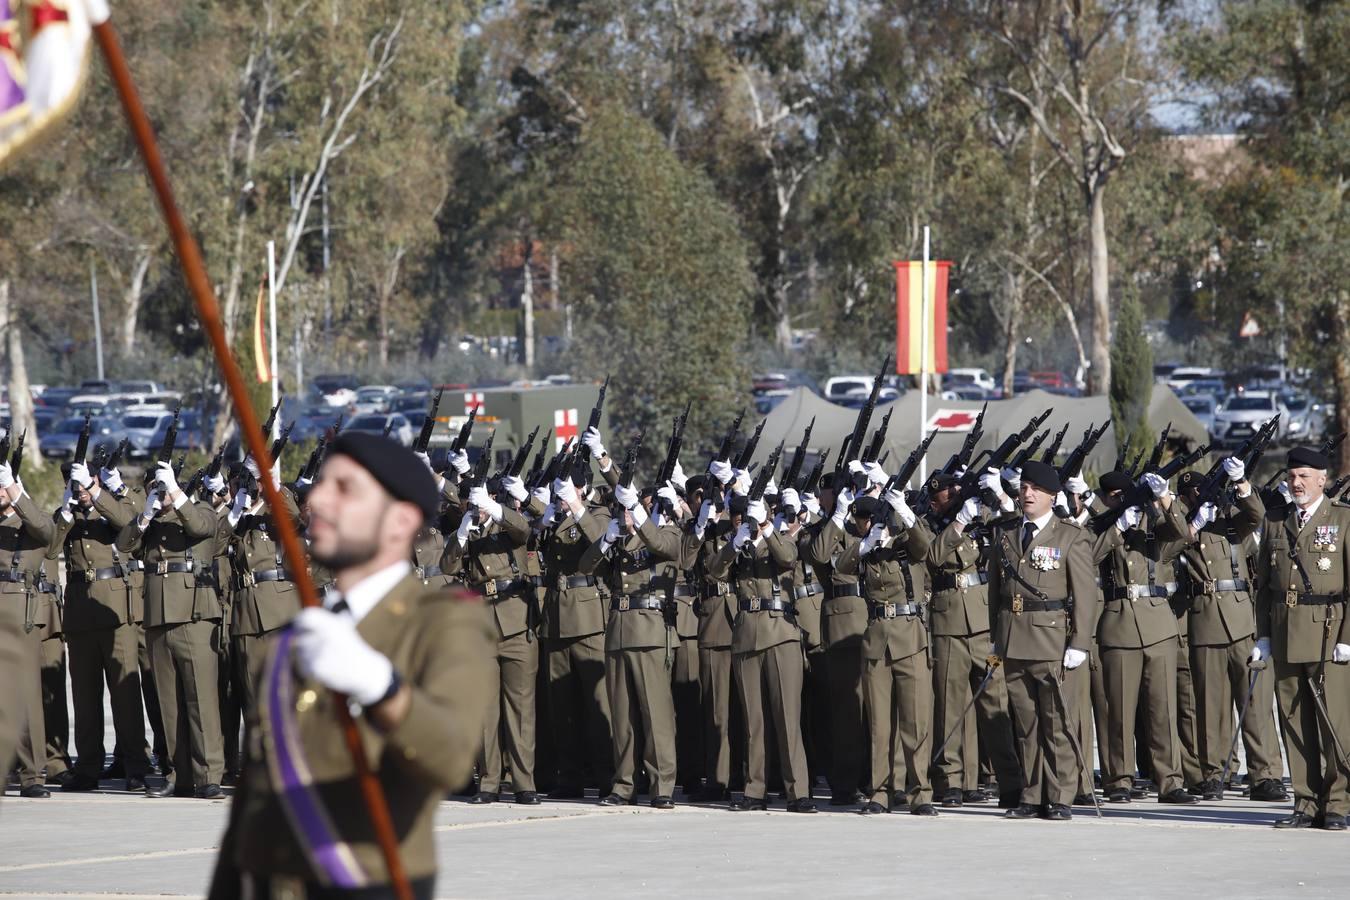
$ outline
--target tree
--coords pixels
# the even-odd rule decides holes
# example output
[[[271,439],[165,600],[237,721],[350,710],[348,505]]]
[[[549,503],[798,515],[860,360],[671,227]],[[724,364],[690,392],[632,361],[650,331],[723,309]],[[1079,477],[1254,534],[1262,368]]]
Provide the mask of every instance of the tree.
[[[1114,339],[1111,348],[1112,377],[1109,394],[1113,426],[1119,444],[1128,437],[1134,447],[1149,447],[1153,442],[1147,419],[1153,384],[1153,358],[1143,327],[1142,310],[1134,291],[1123,291],[1119,306]]]

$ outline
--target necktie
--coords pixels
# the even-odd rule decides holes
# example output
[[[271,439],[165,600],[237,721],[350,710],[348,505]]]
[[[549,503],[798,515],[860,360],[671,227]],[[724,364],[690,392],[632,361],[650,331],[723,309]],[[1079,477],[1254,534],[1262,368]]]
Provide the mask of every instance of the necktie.
[[[1307,510],[1299,510],[1298,515],[1298,525],[1300,532],[1307,523],[1311,513]]]
[[[1036,529],[1034,522],[1028,521],[1024,523],[1022,537],[1022,548],[1025,553],[1034,538]]]

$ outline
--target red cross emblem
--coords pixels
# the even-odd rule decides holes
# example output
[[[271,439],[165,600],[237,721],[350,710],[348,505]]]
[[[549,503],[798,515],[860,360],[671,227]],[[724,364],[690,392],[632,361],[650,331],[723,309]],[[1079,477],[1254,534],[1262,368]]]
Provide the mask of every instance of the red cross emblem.
[[[483,392],[464,392],[465,412],[465,416],[469,415],[476,410],[480,413],[483,412],[485,404],[485,396]]]
[[[565,445],[568,439],[574,439],[579,437],[578,422],[578,411],[574,408],[564,410],[560,409],[555,411],[554,421],[556,448],[555,452],[560,451]]]
[[[952,431],[969,431],[973,426],[977,418],[978,413],[958,410],[940,409],[933,418],[929,421],[927,430]]]

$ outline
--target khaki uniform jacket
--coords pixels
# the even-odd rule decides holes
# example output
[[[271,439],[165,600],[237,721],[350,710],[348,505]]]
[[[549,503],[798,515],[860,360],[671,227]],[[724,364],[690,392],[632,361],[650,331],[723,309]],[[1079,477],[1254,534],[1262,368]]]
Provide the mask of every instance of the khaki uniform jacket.
[[[1224,646],[1254,635],[1256,629],[1253,576],[1248,563],[1249,553],[1254,551],[1254,536],[1264,516],[1264,508],[1257,491],[1253,489],[1246,497],[1237,498],[1236,506],[1189,541],[1182,554],[1183,566],[1189,577],[1190,587],[1188,610],[1189,638],[1193,646]],[[1206,592],[1204,582],[1232,581],[1236,578],[1246,581],[1250,587],[1244,591]],[[1235,577],[1233,552],[1237,555]],[[1230,532],[1237,544],[1230,544]],[[1174,509],[1182,504],[1173,502]]]
[[[496,522],[488,521],[484,529],[462,546],[456,534],[449,537],[441,564],[442,571],[453,577],[461,577],[465,583],[486,594],[489,582],[527,577],[526,547],[531,533],[529,524],[519,511],[504,506],[502,521]],[[530,599],[532,595],[532,586],[502,594],[487,597],[501,639],[524,633],[531,625]]]
[[[543,609],[543,635],[549,639],[565,640],[603,633],[608,613],[608,592],[602,583],[572,587],[567,587],[567,579],[585,575],[579,568],[581,557],[590,546],[602,538],[611,520],[610,510],[602,504],[586,503],[585,512],[578,521],[569,511],[560,521],[545,526],[539,541],[547,587]]]
[[[834,588],[840,585],[855,585],[859,582],[856,574],[846,574],[838,571],[837,562],[850,547],[860,542],[864,535],[858,534],[851,517],[841,529],[831,517],[823,519],[815,536],[807,545],[807,561],[816,568],[824,584],[828,581],[822,628],[823,642],[827,649],[834,645],[860,641],[869,621],[866,600],[857,596],[835,596]]]
[[[1334,505],[1330,498],[1324,498],[1307,524],[1298,530],[1296,507],[1292,504],[1280,514],[1265,517],[1258,567],[1257,636],[1270,638],[1273,657],[1288,663],[1307,663],[1330,659],[1335,643],[1350,643],[1350,635],[1345,627],[1346,589],[1350,582],[1350,508]],[[1292,548],[1302,562],[1315,595],[1330,595],[1339,602],[1287,605],[1292,591],[1295,599],[1307,589],[1290,553]]]
[[[119,500],[108,490],[101,490],[88,513],[76,508],[68,521],[62,509],[53,515],[57,543],[64,545],[67,569],[67,583],[65,595],[64,628],[68,634],[115,628],[127,624],[138,624],[143,620],[144,604],[141,585],[132,583],[132,572],[126,567],[131,561],[130,555],[117,550],[115,544],[120,531],[139,512],[132,504]],[[124,576],[91,581],[96,570],[123,567]]]
[[[11,508],[11,513],[0,519],[0,568],[8,572],[17,572],[25,576],[23,581],[0,581],[0,595],[6,598],[1,603],[18,605],[22,608],[23,622],[56,630],[60,628],[60,615],[55,596],[38,592],[38,582],[54,582],[56,578],[47,572],[45,560],[57,532],[51,518],[43,513],[26,493],[21,495]]]
[[[734,622],[739,612],[738,597],[729,581],[712,577],[709,573],[714,561],[725,545],[729,543],[733,533],[728,521],[721,520],[708,523],[702,542],[698,546],[694,568],[697,578],[700,597],[697,606],[699,647],[706,649],[729,649],[732,644]],[[691,532],[689,540],[698,542]]]
[[[410,879],[424,878],[437,870],[432,826],[436,809],[445,794],[467,781],[479,747],[489,693],[494,634],[481,601],[457,599],[444,589],[427,588],[413,575],[403,578],[360,622],[356,630],[374,649],[388,657],[413,695],[404,721],[388,735],[379,732],[362,716],[355,718],[367,759],[371,759],[399,839],[401,857]],[[237,896],[239,872],[314,878],[276,795],[260,740],[251,740],[220,855],[211,896]],[[304,755],[337,833],[353,846],[357,860],[376,882],[389,882],[335,710],[333,693],[317,684],[296,683],[298,732]],[[257,654],[256,684],[266,685],[265,654]],[[259,728],[256,708],[248,712],[250,734]]]
[[[1157,587],[1176,582],[1175,561],[1184,548],[1183,535],[1177,533],[1174,516],[1165,515],[1157,521],[1152,545],[1140,525],[1123,532],[1120,544],[1103,563],[1113,576],[1111,585],[1104,580],[1101,613],[1097,626],[1097,637],[1101,648],[1136,649],[1180,637],[1178,620],[1168,596],[1141,596],[1136,599],[1115,597],[1113,589],[1122,589],[1129,585],[1149,586],[1149,559],[1154,561],[1153,583]],[[1144,509],[1145,517],[1151,513],[1151,509]]]
[[[1092,540],[1090,534],[1073,521],[1051,516],[1024,553],[1021,548],[1022,519],[1015,516],[995,526],[991,549],[989,594],[996,608],[993,629],[995,653],[1001,657],[1027,661],[1060,661],[1069,646],[1084,652],[1090,650],[1091,638],[1090,624],[1095,620],[1099,597],[1092,559]],[[1070,610],[1013,612],[1015,598],[1032,599],[1032,595],[1022,583],[1004,574],[1002,562],[1004,558],[1018,575],[1052,601],[1070,601]],[[1038,548],[1058,552],[1058,559],[1048,568],[1036,568],[1032,563]]]
[[[146,565],[144,588],[146,628],[204,620],[219,620],[223,614],[216,587],[210,577],[212,563],[222,538],[219,527],[221,521],[208,505],[189,501],[176,509],[171,506],[160,512],[143,533],[138,526],[138,514],[121,529],[116,545],[121,552],[139,552]],[[195,571],[156,574],[157,566],[169,563],[192,564]]]
[[[670,579],[668,596],[672,603],[675,633],[681,639],[693,639],[698,636],[699,622],[694,607],[697,576],[692,581],[688,578],[696,564],[699,542],[678,523],[664,520],[660,526],[655,525],[650,516],[638,530],[639,536],[656,558],[667,563],[658,567],[657,579],[664,587],[666,577]]]
[[[279,628],[291,620],[301,607],[299,592],[293,580],[257,582],[256,573],[287,569],[281,545],[277,539],[271,515],[265,511],[258,515],[244,515],[229,535],[229,554],[232,572],[231,636],[256,636]],[[299,509],[289,488],[281,490],[286,513],[298,529]],[[228,519],[222,519],[223,526],[228,528]]]
[[[738,552],[730,540],[723,546],[712,562],[708,575],[719,580],[731,579],[737,601],[781,599],[792,603],[792,571],[797,561],[797,545],[774,529],[758,539],[750,541]],[[802,638],[793,613],[770,610],[754,612],[739,609],[733,624],[732,653],[739,654],[761,651]]]
[[[822,620],[825,596],[824,583],[820,581],[816,567],[806,561],[807,546],[814,537],[813,523],[808,523],[799,529],[794,537],[798,550],[798,561],[793,570],[793,587],[802,587],[813,584],[818,586],[818,591],[809,596],[797,599],[795,606],[797,623],[803,634],[803,639],[808,652],[813,652],[821,648],[823,643]]]
[[[592,574],[604,581],[613,600],[657,596],[669,602],[667,587],[653,581],[656,571],[656,563],[652,554],[638,534],[631,534],[606,547],[603,535],[585,551],[578,562],[581,573]],[[674,638],[667,608],[616,610],[611,602],[605,633],[605,651],[609,653],[624,650],[668,647]]]
[[[926,526],[938,532],[928,549],[926,559],[931,582],[940,576],[973,576],[987,569],[989,553],[989,533],[980,522],[973,522],[963,530],[958,530],[956,521],[938,522],[928,518]],[[975,583],[965,587],[954,587],[937,590],[934,583],[929,609],[929,624],[932,634],[946,636],[969,636],[989,632],[990,626],[988,585]],[[975,537],[971,536],[972,529],[978,533]]]
[[[872,605],[892,603],[921,605],[924,599],[924,580],[926,576],[926,558],[932,543],[932,534],[921,518],[912,528],[903,528],[884,545],[875,549],[865,557],[860,555],[861,542],[852,544],[837,563],[836,570],[842,574],[860,574],[867,600]],[[928,647],[928,634],[920,615],[871,619],[863,637],[862,654],[865,660],[899,660],[915,655]]]

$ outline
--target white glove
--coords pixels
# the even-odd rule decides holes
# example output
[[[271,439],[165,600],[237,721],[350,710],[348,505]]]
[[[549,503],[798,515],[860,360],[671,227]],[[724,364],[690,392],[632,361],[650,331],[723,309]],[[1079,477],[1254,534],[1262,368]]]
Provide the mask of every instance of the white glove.
[[[466,450],[459,450],[451,453],[448,460],[451,467],[460,475],[467,473],[472,468]]]
[[[793,488],[785,488],[781,491],[779,501],[781,506],[794,510],[800,510],[802,506],[802,502],[797,491]]]
[[[739,552],[751,538],[751,529],[748,522],[743,521],[739,526],[733,538],[733,549]]]
[[[457,538],[461,547],[467,546],[468,541],[474,532],[478,530],[475,514],[470,510],[463,515],[456,533]]]
[[[1066,479],[1065,484],[1065,493],[1076,495],[1083,495],[1088,494],[1090,490],[1085,480],[1079,475],[1074,475]]]
[[[746,517],[758,525],[762,525],[767,519],[767,511],[765,503],[761,500],[749,501],[747,508]]]
[[[486,512],[494,522],[501,522],[504,513],[503,507],[491,497],[485,486],[479,485],[470,489],[468,499],[470,505]]]
[[[849,488],[844,488],[837,493],[832,520],[838,527],[843,528],[849,513],[850,508],[854,500],[853,491]]]
[[[436,474],[431,462],[429,455],[427,453],[419,451],[415,451],[415,455],[427,468],[430,471],[434,474]]]
[[[723,486],[727,485],[732,480],[733,472],[730,462],[725,460],[713,460],[710,464],[709,471]]]
[[[1088,656],[1086,652],[1070,647],[1065,650],[1063,661],[1064,668],[1070,670],[1075,669],[1081,665],[1087,660]]]
[[[71,474],[71,480],[87,491],[92,487],[93,481],[92,477],[86,464],[82,463],[76,463],[72,465]]]
[[[705,500],[701,505],[695,528],[696,535],[701,539],[712,513],[713,505],[712,500]]]
[[[637,489],[631,486],[626,486],[621,483],[614,487],[614,496],[625,509],[632,510],[639,504],[639,494]]]
[[[529,493],[531,498],[535,500],[541,505],[547,507],[551,498],[551,493],[548,486],[539,486]]]
[[[510,496],[518,502],[525,502],[529,496],[529,494],[524,484],[523,480],[515,476],[507,475],[502,478],[502,487]]]
[[[1000,498],[1007,495],[1003,489],[1000,473],[990,466],[979,478],[978,483],[981,489],[990,491]]]
[[[1333,662],[1339,664],[1350,663],[1350,644],[1338,643],[1334,646],[1333,653]]]
[[[583,432],[582,441],[583,445],[589,449],[593,457],[597,460],[608,454],[603,443],[598,429],[589,427]]]
[[[883,545],[888,536],[886,528],[883,524],[879,523],[872,527],[862,541],[859,548],[859,552],[861,556],[866,556],[879,547]]]
[[[1020,490],[1021,476],[1021,468],[1004,467],[1000,474],[1001,478],[1015,491]]]
[[[855,459],[848,462],[847,469],[850,475],[863,474],[866,470],[864,465],[859,459]]]
[[[818,499],[815,494],[807,493],[802,496],[801,505],[813,515],[817,517],[821,515],[821,508]]]
[[[11,467],[6,461],[0,464],[0,489],[6,489],[14,484],[14,479]]]
[[[209,475],[205,477],[204,483],[208,491],[213,494],[223,493],[227,489],[227,484],[223,476],[218,474],[213,476]],[[309,479],[301,479],[304,483],[309,483]]]
[[[68,513],[72,506],[73,500],[73,495],[68,485],[64,492],[60,506],[58,507],[58,511]]]
[[[1063,509],[1067,511],[1068,507],[1068,501],[1065,492],[1062,490],[1056,494],[1053,505],[1056,508]]]
[[[153,491],[147,495],[146,502],[141,513],[142,520],[147,522],[155,516],[161,509],[161,505],[159,497],[157,493]]]
[[[1269,659],[1271,655],[1271,647],[1269,637],[1262,637],[1257,640],[1249,657],[1250,662],[1258,662],[1262,660]]]
[[[580,501],[575,486],[569,477],[568,478],[555,479],[553,483],[553,492],[562,503],[570,508]]]
[[[1141,509],[1137,506],[1131,506],[1124,510],[1116,522],[1116,526],[1122,533],[1138,525],[1141,519]]]
[[[868,478],[869,484],[874,485],[885,485],[889,479],[887,475],[880,464],[876,462],[866,463],[864,467]]]
[[[245,457],[244,464],[245,468],[253,477],[256,481],[260,476],[260,469],[253,457],[250,455]]]
[[[607,548],[620,539],[623,525],[620,517],[616,517],[611,519],[602,540],[603,543],[602,550]]]
[[[765,495],[769,496],[773,496],[779,493],[778,487],[776,482],[771,476],[765,487]]]
[[[166,495],[177,492],[179,488],[172,469],[172,465],[168,462],[160,462],[156,464],[155,477],[155,483],[163,487]]]
[[[1201,505],[1193,517],[1190,521],[1191,528],[1197,532],[1201,531],[1205,526],[1215,521],[1217,516],[1217,508],[1215,504],[1211,502],[1206,502]]]
[[[978,518],[980,509],[980,499],[973,497],[966,500],[958,511],[955,517],[956,521],[964,526],[969,524]]]
[[[672,471],[671,480],[677,489],[684,491],[686,486],[687,476],[677,458]]]
[[[1240,460],[1234,457],[1229,457],[1222,460],[1222,466],[1230,481],[1235,484],[1245,480],[1246,476],[1245,471],[1245,464]]]
[[[656,491],[657,497],[669,504],[669,508],[678,511],[680,506],[680,499],[675,487],[669,483]]]
[[[901,522],[908,528],[915,524],[916,518],[906,501],[904,491],[898,488],[893,488],[884,495],[885,502],[892,508]]]
[[[732,484],[732,491],[737,494],[744,495],[748,494],[752,481],[749,471],[745,469],[736,469],[734,472],[734,478]]]
[[[298,667],[302,674],[339,693],[344,694],[364,706],[372,705],[383,698],[390,688],[394,677],[393,667],[389,659],[372,648],[357,632],[357,624],[354,618],[317,607],[302,609],[293,620],[295,656]]]
[[[103,486],[114,493],[120,492],[124,486],[120,473],[117,469],[110,469],[104,468],[100,470],[99,478]]]
[[[1140,480],[1150,489],[1155,498],[1163,498],[1168,492],[1168,484],[1166,479],[1154,472],[1145,472]]]
[[[1293,497],[1287,482],[1281,481],[1277,490],[1287,504],[1293,504]]]

